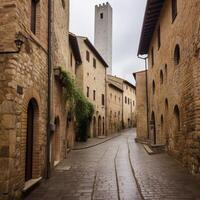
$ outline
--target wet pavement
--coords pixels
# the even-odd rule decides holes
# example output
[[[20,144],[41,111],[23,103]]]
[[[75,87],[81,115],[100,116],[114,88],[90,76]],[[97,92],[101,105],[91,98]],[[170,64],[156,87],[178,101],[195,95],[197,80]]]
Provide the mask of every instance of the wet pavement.
[[[189,174],[178,162],[166,154],[148,155],[141,144],[136,144],[134,140],[135,135],[135,131],[133,128],[122,133],[122,135],[106,142],[90,148],[73,151],[69,154],[66,160],[59,164],[53,177],[39,185],[34,191],[30,193],[26,200],[109,200],[139,200],[143,199],[156,200],[200,200],[200,186],[196,179]]]

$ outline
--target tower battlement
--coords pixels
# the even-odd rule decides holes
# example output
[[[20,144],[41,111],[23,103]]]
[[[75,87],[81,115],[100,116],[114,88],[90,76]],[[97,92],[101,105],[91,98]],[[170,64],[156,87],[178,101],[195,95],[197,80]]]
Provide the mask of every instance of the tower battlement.
[[[112,7],[111,6],[109,3],[110,2],[108,2],[94,6],[97,8],[100,8],[108,6]]]

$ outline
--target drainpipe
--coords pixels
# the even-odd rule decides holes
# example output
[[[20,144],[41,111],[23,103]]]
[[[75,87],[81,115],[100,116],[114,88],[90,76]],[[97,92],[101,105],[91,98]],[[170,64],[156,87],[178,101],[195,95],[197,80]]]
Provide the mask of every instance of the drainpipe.
[[[52,48],[52,0],[48,0],[48,94],[47,111],[47,136],[46,153],[46,168],[45,177],[47,180],[50,176],[50,144],[51,126],[51,113],[52,103],[51,105],[52,87],[52,51],[51,52]]]
[[[149,104],[148,89],[148,79],[147,66],[147,62],[148,56],[144,57],[141,57],[140,55],[136,56],[140,59],[144,60],[145,62],[145,73],[146,79],[145,77],[146,85],[146,100],[147,114],[146,119],[147,117],[147,129],[148,139],[150,139],[149,126]]]

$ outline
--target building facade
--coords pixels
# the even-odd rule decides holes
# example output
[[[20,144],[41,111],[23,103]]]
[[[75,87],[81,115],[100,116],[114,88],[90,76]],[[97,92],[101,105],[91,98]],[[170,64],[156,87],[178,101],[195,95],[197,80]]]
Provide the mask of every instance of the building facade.
[[[182,0],[158,1],[154,1],[148,0],[147,5],[138,54],[142,55],[147,54],[149,67],[148,72],[149,121],[148,125],[150,130],[149,135],[152,144],[164,144],[170,152],[180,159],[185,166],[187,166],[192,173],[199,173],[200,160],[199,153],[200,149],[199,136],[199,122],[200,118],[199,105],[199,68],[200,62],[199,58],[200,54],[200,22],[199,18],[200,2],[197,0],[192,1]]]
[[[136,124],[135,110],[136,108],[136,101],[135,86],[123,79],[116,76],[108,75],[107,74],[107,79],[111,81],[118,87],[123,91],[122,99],[121,104],[122,102],[122,127],[126,129],[126,128],[130,128],[135,126]],[[109,103],[108,106],[109,108]]]
[[[112,74],[112,29],[113,25],[112,18],[112,8],[108,2],[106,4],[98,5],[95,6],[95,29],[94,42],[95,46],[104,59],[108,65],[109,66],[107,72],[109,73],[107,74]]]
[[[44,176],[45,168],[46,139],[47,111],[47,101],[48,81],[47,77],[48,71],[47,55],[48,51],[48,0],[38,1],[11,1],[7,0],[0,2],[0,35],[1,39],[0,44],[0,129],[0,199],[16,199],[21,195],[21,191],[27,187],[27,183],[33,179],[37,180]],[[18,40],[23,42],[21,48],[17,49],[15,42]]]
[[[118,83],[112,80],[108,74],[107,79],[107,97],[106,95],[107,101],[107,135],[111,135],[111,134],[119,132],[123,127],[122,118],[123,120],[123,90],[121,84]]]
[[[84,94],[87,98],[94,106],[94,110],[95,110],[90,127],[90,129],[88,132],[88,136],[92,137],[101,136],[105,136],[106,134],[106,104],[105,100],[106,92],[106,71],[108,66],[104,60],[95,48],[87,38],[83,37],[77,37],[81,56],[82,60],[82,64],[77,67],[76,74],[76,78],[78,86],[80,87]]]

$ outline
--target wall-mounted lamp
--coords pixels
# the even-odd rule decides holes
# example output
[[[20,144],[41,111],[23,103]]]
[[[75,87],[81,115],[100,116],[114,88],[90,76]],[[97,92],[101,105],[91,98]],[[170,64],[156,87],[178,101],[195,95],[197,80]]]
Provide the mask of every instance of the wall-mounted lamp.
[[[19,53],[21,50],[21,48],[24,43],[24,37],[20,32],[16,34],[16,37],[15,41],[14,41],[17,48],[17,50],[15,51],[10,51],[0,52],[0,54],[8,54]]]

